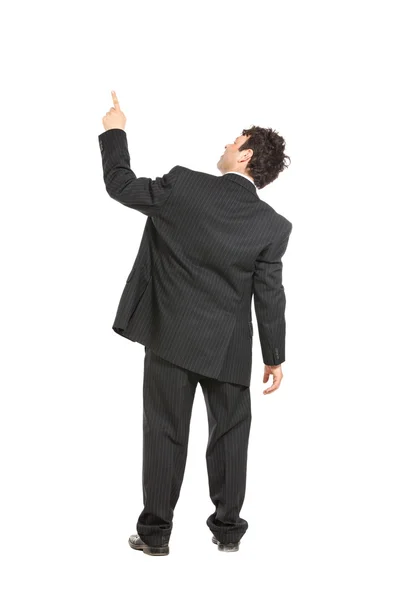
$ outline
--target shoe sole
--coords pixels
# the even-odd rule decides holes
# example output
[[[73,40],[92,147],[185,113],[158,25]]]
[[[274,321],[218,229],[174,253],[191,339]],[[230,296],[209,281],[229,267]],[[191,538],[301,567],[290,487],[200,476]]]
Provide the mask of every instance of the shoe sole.
[[[225,544],[220,543],[220,542],[213,537],[212,540],[212,542],[218,546],[218,550],[220,551],[229,552],[237,552],[239,549],[240,541],[239,541],[237,546],[233,547],[230,547]]]
[[[165,556],[169,554],[169,547],[165,548],[159,547],[154,547],[146,545],[139,545],[131,544],[130,540],[128,540],[128,542],[131,548],[136,550],[140,550],[144,553],[151,556]]]

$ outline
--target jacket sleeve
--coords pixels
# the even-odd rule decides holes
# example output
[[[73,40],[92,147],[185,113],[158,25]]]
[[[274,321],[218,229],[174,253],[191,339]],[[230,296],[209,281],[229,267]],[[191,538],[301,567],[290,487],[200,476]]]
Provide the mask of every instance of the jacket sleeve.
[[[166,174],[153,180],[145,177],[136,177],[135,173],[130,169],[130,158],[125,130],[115,128],[104,131],[98,137],[103,169],[103,178],[107,192],[111,198],[130,208],[135,209],[148,216],[155,216],[167,200],[172,191],[178,175],[179,165],[175,166]]]
[[[254,303],[264,365],[279,365],[285,361],[285,341],[286,329],[285,314],[286,300],[284,287],[282,281],[282,258],[286,250],[292,229],[292,224],[286,220],[289,225],[265,248],[256,259],[253,280]]]

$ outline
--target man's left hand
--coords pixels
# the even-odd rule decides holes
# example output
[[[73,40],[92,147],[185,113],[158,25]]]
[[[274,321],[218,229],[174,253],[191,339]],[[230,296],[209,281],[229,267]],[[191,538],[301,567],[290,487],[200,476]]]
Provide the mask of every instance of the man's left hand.
[[[102,120],[103,124],[105,130],[114,129],[116,128],[124,130],[126,122],[126,118],[124,114],[121,110],[115,91],[112,91],[111,94],[112,95],[113,105],[103,118]]]

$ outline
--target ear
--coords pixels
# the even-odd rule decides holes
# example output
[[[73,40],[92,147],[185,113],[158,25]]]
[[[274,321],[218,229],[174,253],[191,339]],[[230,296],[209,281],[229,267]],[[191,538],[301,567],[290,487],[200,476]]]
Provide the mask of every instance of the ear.
[[[251,159],[253,155],[253,149],[249,148],[247,149],[242,151],[240,151],[244,153],[244,156],[242,162],[244,162],[244,160],[251,160]]]

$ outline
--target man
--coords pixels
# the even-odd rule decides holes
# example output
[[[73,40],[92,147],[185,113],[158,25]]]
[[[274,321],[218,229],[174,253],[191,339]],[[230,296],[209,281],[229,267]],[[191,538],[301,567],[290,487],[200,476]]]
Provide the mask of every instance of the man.
[[[99,137],[105,187],[111,198],[148,216],[136,260],[127,278],[112,328],[120,335],[145,346],[143,394],[143,509],[137,521],[137,533],[129,537],[129,546],[154,556],[168,555],[174,509],[179,497],[186,462],[190,421],[196,386],[200,383],[206,402],[209,426],[209,437],[206,454],[210,496],[216,510],[206,520],[213,534],[212,541],[223,551],[236,551],[249,523],[239,515],[245,497],[247,454],[251,417],[250,388],[253,331],[251,301],[253,296],[264,365],[264,384],[272,375],[273,383],[263,394],[278,390],[282,379],[281,365],[285,360],[285,294],[282,282],[282,261],[293,225],[259,198],[256,191],[274,180],[285,167],[285,142],[275,131],[254,126],[226,145],[217,165],[223,176],[214,176],[177,165],[162,177],[152,179],[136,176],[131,169],[125,128],[126,118],[120,107],[116,94],[112,92],[113,106],[103,118],[104,131]]]

